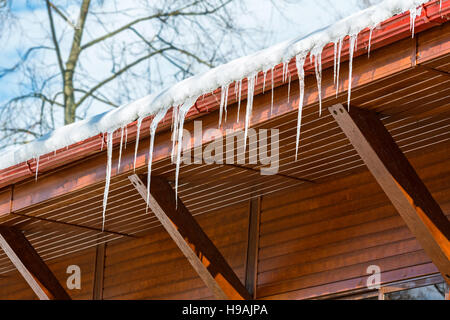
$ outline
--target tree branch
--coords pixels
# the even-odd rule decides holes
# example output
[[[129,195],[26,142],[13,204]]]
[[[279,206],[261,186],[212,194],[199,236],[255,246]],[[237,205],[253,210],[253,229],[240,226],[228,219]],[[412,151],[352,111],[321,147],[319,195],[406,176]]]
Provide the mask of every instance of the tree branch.
[[[214,13],[219,10],[225,6],[233,0],[228,0],[215,8],[199,12],[182,12],[186,9],[197,4],[200,1],[196,1],[184,7],[171,12],[165,13],[158,13],[145,17],[139,18],[126,24],[119,28],[113,31],[91,41],[85,44],[81,47],[81,51],[97,43],[105,40],[112,37],[117,34],[122,32],[128,29],[134,25],[141,22],[150,20],[155,19],[159,19],[172,17],[179,16],[193,16],[206,15]]]
[[[51,32],[53,44],[54,44],[57,57],[58,64],[63,78],[64,80],[64,76],[65,70],[63,64],[60,50],[58,42],[56,36],[55,28],[52,14],[49,0],[46,0],[47,9],[50,25]]]
[[[80,105],[90,96],[98,89],[119,76],[126,71],[135,66],[141,62],[157,54],[159,54],[169,49],[165,48],[157,51],[152,52],[140,58],[129,64],[117,71],[109,77],[103,80],[86,92],[86,94],[76,103],[76,107]]]

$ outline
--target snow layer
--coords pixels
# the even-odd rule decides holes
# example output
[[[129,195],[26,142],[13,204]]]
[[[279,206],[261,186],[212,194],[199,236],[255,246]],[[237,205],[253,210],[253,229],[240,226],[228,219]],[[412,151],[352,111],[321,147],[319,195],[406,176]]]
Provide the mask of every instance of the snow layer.
[[[326,28],[317,31],[304,38],[296,38],[279,44],[251,55],[237,59],[203,73],[184,80],[156,94],[150,95],[106,113],[59,128],[30,143],[1,155],[0,164],[1,169],[32,159],[81,141],[98,134],[107,132],[111,133],[138,119],[164,112],[173,106],[183,105],[186,100],[211,92],[219,87],[227,88],[230,83],[246,78],[252,78],[259,71],[267,72],[280,63],[286,63],[299,54],[304,55],[310,52],[319,57],[323,47],[329,43],[336,43],[341,44],[343,38],[347,35],[356,35],[362,30],[368,27],[373,28],[380,23],[396,14],[411,10],[411,17],[416,17],[416,8],[427,1],[419,0],[386,0],[376,5],[350,16]],[[320,70],[320,64],[317,71],[319,76]],[[225,104],[220,108],[226,108]]]

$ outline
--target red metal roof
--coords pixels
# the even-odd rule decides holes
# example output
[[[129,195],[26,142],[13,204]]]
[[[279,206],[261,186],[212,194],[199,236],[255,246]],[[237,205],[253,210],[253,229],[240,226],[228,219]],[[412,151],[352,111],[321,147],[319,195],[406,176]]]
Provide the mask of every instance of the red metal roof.
[[[103,135],[99,134],[83,141],[40,157],[39,164],[39,173],[44,173],[80,159],[102,152],[102,148],[105,143]],[[384,22],[378,28],[373,31],[371,42],[371,50],[377,49],[406,38],[411,37],[409,12],[392,17]],[[415,34],[446,22],[450,19],[450,1],[443,1],[441,10],[439,0],[424,4],[420,17],[417,17],[415,25]],[[35,176],[36,160],[32,159],[25,162],[0,170],[0,188],[4,187]],[[186,117],[190,120],[217,109],[220,102],[220,87],[212,93],[207,94],[198,100]],[[370,30],[365,28],[358,36],[358,49],[355,53],[355,57],[360,55],[367,54]],[[322,55],[323,70],[334,65],[334,48],[332,42],[324,48]],[[274,87],[282,85],[282,63],[274,68]],[[128,141],[134,141],[136,137],[136,121],[127,125]],[[341,63],[349,59],[349,42],[347,37],[343,44]],[[166,128],[171,122],[172,115],[170,110],[160,125],[159,130]],[[289,64],[289,70],[294,80],[296,77],[296,69],[294,58]],[[314,66],[308,59],[304,66],[306,74],[314,72]],[[150,117],[144,120],[141,128],[145,133],[151,121]],[[259,81],[255,87],[255,94],[262,92],[263,82]],[[243,80],[242,89],[242,99],[246,98],[247,83]],[[236,102],[235,94],[231,94],[227,103],[231,104]],[[117,132],[113,144],[119,143],[121,137]],[[234,85],[230,85],[230,92],[234,92]],[[148,135],[142,133],[141,138]],[[257,78],[262,79],[262,74]]]

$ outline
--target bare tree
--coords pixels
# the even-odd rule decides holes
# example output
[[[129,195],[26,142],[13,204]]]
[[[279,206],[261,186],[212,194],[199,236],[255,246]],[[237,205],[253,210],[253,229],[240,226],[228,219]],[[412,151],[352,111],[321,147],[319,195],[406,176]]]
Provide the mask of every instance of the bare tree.
[[[113,108],[160,89],[164,86],[243,54],[254,45],[248,33],[236,24],[234,10],[245,10],[240,0],[208,0],[122,1],[103,1],[79,0],[75,7],[72,2],[43,0],[27,2],[27,10],[34,23],[12,16],[8,0],[0,0],[0,20],[8,23],[8,40],[23,42],[18,61],[8,61],[8,66],[0,66],[0,76],[20,83],[20,92],[16,92],[0,105],[0,147],[27,142],[63,124],[68,124],[85,117],[92,105],[101,110]]]
[[[0,38],[5,51],[10,47],[19,48],[13,59],[0,63],[0,80],[8,86],[6,98],[0,90],[0,149],[10,145],[25,143],[64,124],[68,124],[92,114],[114,108],[156,91],[167,85],[265,46],[271,34],[265,30],[239,26],[242,19],[249,20],[253,16],[246,11],[244,0],[138,0],[131,1],[103,0],[22,0],[27,5],[19,14],[13,9],[12,0],[0,0]],[[333,0],[315,2],[318,9],[315,15],[326,18],[323,23],[331,23],[346,14]],[[284,4],[295,4],[301,9],[307,0],[291,0],[275,1],[271,0],[260,3],[277,11],[279,16],[283,17]],[[294,21],[300,33],[308,34],[312,28],[301,21]],[[354,5],[362,9],[381,0],[357,0]]]

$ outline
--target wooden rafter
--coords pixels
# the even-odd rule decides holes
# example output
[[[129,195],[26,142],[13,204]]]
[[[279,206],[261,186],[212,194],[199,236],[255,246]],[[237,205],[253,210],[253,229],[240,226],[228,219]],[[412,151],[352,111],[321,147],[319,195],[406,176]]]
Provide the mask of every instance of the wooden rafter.
[[[0,245],[15,266],[38,297],[40,300],[70,300],[71,298],[64,289],[51,271],[22,233],[19,231],[10,227],[0,226]]]
[[[442,274],[445,280],[450,284],[450,223],[442,210],[416,172],[375,113],[353,107],[348,113],[344,106],[339,104],[329,108],[330,112],[348,138],[394,206],[425,251]]]
[[[204,282],[213,292],[217,299],[251,299],[250,295],[239,279],[219,251],[184,205],[180,199],[175,200],[175,195],[173,189],[165,179],[160,177],[152,177],[150,189],[151,191],[148,205],[152,211],[189,261],[200,277]],[[145,201],[147,198],[147,186],[137,174],[129,176],[128,178]]]

